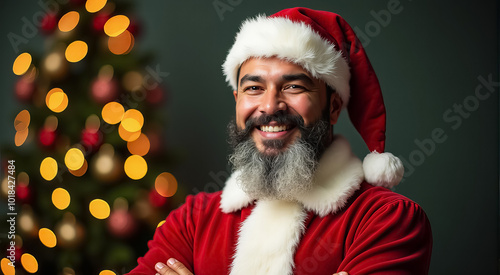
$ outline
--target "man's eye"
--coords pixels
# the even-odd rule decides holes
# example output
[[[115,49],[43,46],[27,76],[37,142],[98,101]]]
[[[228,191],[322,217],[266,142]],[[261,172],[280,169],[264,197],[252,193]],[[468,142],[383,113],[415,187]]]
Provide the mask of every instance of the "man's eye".
[[[247,87],[243,90],[246,92],[254,92],[259,91],[262,89],[258,86],[251,86]]]
[[[293,85],[289,85],[285,87],[284,91],[293,92],[302,92],[308,90],[304,87],[299,85],[291,84]]]

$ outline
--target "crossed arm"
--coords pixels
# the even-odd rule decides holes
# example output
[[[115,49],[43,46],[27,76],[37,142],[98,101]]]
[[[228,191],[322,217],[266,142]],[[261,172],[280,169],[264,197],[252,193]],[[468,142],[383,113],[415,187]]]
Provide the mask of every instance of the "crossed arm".
[[[170,258],[166,263],[158,262],[155,266],[155,270],[157,271],[157,275],[193,275],[183,264],[174,258]],[[332,274],[335,275],[348,275],[348,273],[343,271],[338,273]]]

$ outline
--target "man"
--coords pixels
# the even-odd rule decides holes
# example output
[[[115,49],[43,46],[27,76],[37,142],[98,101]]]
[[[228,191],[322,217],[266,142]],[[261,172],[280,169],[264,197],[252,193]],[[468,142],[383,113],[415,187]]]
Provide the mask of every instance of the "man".
[[[258,17],[244,22],[223,66],[226,79],[233,88],[236,105],[236,118],[228,126],[233,152],[230,157],[235,172],[227,181],[223,191],[211,194],[202,193],[188,197],[185,204],[171,213],[149,244],[150,249],[130,274],[180,274],[332,274],[339,272],[352,274],[428,274],[432,242],[430,226],[423,210],[414,202],[389,190],[401,180],[403,173],[402,163],[390,153],[383,153],[385,140],[385,110],[377,78],[359,41],[348,24],[337,14],[301,8],[282,10],[270,17]],[[346,139],[331,132],[342,108],[347,108],[352,122],[367,144],[371,152],[362,162],[354,156]]]

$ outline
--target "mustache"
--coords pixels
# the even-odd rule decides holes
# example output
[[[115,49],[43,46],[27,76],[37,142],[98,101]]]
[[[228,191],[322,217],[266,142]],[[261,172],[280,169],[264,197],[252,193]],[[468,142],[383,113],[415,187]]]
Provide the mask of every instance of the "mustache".
[[[300,115],[289,114],[282,111],[279,111],[275,113],[270,115],[264,114],[258,117],[249,118],[245,123],[245,129],[239,129],[235,122],[228,124],[228,131],[229,135],[233,137],[229,141],[230,144],[234,146],[241,142],[247,140],[250,136],[252,130],[256,127],[262,125],[268,124],[272,121],[282,124],[288,125],[294,127],[298,127],[302,131],[306,128],[304,120]]]

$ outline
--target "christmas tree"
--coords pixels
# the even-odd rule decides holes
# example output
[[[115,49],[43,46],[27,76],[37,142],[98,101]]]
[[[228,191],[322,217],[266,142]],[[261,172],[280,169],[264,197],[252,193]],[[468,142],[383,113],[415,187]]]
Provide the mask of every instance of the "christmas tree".
[[[39,27],[46,43],[40,46],[41,52],[27,51],[18,55],[13,63],[13,77],[17,77],[14,92],[23,107],[13,117],[16,133],[13,144],[7,144],[2,151],[2,181],[1,190],[2,216],[7,234],[2,236],[2,249],[7,252],[0,262],[3,274],[122,274],[134,267],[137,258],[147,250],[146,243],[152,236],[155,229],[178,202],[173,200],[184,197],[177,189],[177,179],[167,171],[172,158],[162,140],[165,115],[161,111],[166,98],[165,75],[156,66],[150,65],[151,58],[134,51],[135,40],[140,34],[139,22],[133,17],[133,5],[119,1],[92,0],[71,0],[44,15]]]

